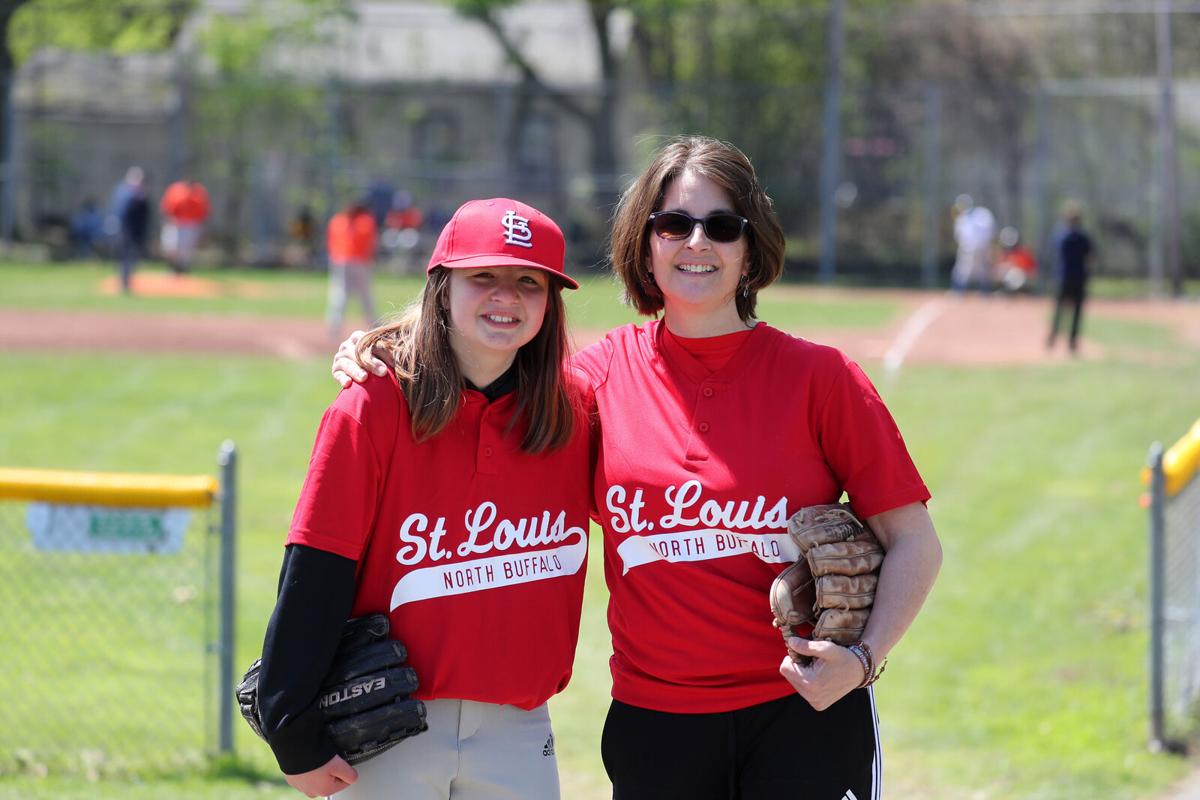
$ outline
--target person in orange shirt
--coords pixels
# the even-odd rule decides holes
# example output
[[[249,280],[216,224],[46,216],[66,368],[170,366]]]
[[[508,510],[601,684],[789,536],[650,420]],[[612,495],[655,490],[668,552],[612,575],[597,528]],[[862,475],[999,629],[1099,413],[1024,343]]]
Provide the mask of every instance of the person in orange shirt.
[[[164,194],[159,205],[165,221],[160,235],[163,254],[174,273],[181,274],[189,271],[200,239],[204,223],[209,215],[210,205],[208,193],[202,183],[185,178],[170,184]]]
[[[1002,250],[996,265],[996,276],[995,284],[1001,287],[1007,292],[1013,294],[1024,291],[1032,291],[1037,268],[1035,255],[1022,243],[1018,230],[1010,226],[1000,230],[999,239]]]
[[[327,321],[331,339],[337,342],[341,337],[348,295],[352,293],[359,299],[369,328],[375,324],[376,317],[370,282],[370,273],[375,257],[378,235],[376,222],[365,204],[357,200],[350,203],[340,212],[331,218],[326,230],[326,244],[329,261],[329,287]]]

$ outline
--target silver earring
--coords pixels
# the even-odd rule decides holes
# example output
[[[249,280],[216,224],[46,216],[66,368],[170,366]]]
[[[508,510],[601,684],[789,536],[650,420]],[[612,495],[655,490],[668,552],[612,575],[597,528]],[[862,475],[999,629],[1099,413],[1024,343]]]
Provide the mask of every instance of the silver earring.
[[[749,298],[749,281],[748,276],[743,276],[742,281],[742,294],[743,298]]]

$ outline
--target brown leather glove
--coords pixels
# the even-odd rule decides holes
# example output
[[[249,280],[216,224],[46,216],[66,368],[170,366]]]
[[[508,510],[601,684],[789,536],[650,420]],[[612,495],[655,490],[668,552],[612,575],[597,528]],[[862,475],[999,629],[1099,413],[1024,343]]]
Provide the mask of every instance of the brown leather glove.
[[[803,507],[788,522],[789,535],[799,548],[800,558],[776,577],[770,591],[770,601],[776,627],[780,628],[784,638],[794,636],[830,640],[845,647],[861,640],[873,603],[879,569],[884,557],[883,548],[871,532],[844,503]]]

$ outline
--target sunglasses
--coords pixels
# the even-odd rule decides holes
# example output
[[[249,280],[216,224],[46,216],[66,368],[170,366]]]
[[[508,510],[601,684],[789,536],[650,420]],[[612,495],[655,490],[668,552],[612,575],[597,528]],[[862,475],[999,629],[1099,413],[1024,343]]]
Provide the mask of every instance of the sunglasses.
[[[715,212],[703,218],[695,218],[686,213],[677,211],[664,211],[650,214],[649,221],[652,230],[658,237],[668,240],[683,240],[691,236],[696,224],[701,224],[705,235],[711,242],[728,243],[736,241],[741,237],[748,223],[748,219],[729,212]]]

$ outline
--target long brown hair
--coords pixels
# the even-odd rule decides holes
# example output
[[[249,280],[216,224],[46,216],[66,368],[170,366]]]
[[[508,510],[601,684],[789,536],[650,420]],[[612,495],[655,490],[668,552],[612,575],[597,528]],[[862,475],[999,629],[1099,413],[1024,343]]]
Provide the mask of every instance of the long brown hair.
[[[649,215],[660,208],[668,185],[687,169],[711,180],[726,191],[733,203],[733,211],[749,220],[747,228],[747,268],[746,295],[739,289],[736,295],[737,311],[744,322],[753,318],[759,290],[773,283],[783,271],[785,238],[770,198],[764,191],[748,158],[735,145],[705,136],[680,136],[669,141],[622,196],[615,213],[610,243],[610,257],[613,270],[624,283],[624,300],[643,315],[655,315],[665,307],[662,294],[653,282],[649,268]]]
[[[413,437],[423,442],[445,429],[459,409],[464,378],[450,345],[449,296],[450,270],[439,266],[430,272],[422,295],[394,321],[371,330],[359,342],[355,353],[359,361],[377,345],[390,352],[393,368],[409,407]],[[529,423],[520,447],[524,453],[534,454],[562,447],[572,435],[579,400],[565,377],[568,344],[561,284],[552,278],[548,281],[547,306],[541,328],[533,339],[519,349],[514,360],[517,368],[517,407],[508,430],[522,417]]]

